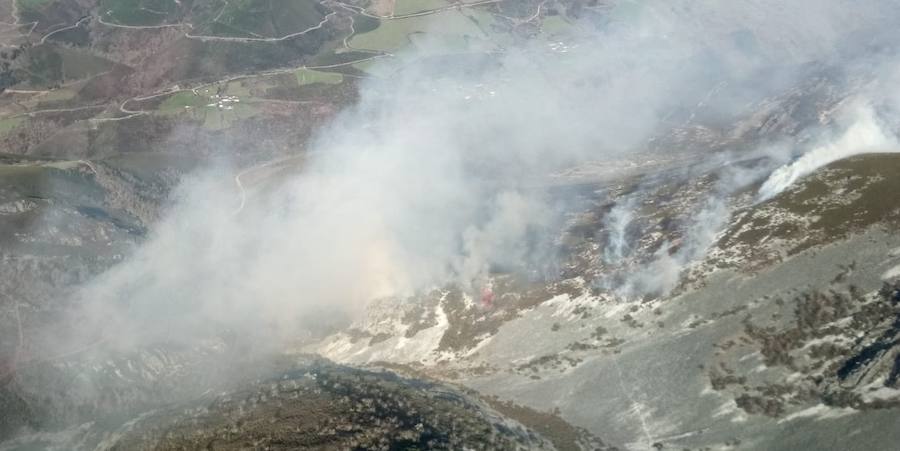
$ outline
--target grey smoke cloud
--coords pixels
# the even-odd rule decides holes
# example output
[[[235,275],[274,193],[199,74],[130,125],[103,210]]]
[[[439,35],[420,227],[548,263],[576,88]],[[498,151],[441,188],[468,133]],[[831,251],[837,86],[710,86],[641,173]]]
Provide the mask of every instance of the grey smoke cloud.
[[[833,162],[856,155],[881,152],[888,153],[900,152],[900,139],[897,134],[900,121],[900,91],[897,87],[900,80],[900,67],[894,53],[864,60],[872,78],[830,113],[830,123],[818,130],[815,138],[809,143],[802,144],[799,157],[773,171],[760,188],[758,194],[759,201],[771,199],[804,177]]]
[[[895,152],[899,151],[896,137],[886,132],[880,124],[871,106],[864,104],[854,106],[843,114],[842,122],[849,122],[838,136],[834,136],[817,146],[807,151],[798,159],[775,170],[766,180],[759,190],[759,200],[767,200],[782,192],[801,178],[833,162],[855,155],[876,152]]]
[[[836,0],[824,7],[822,2],[652,2],[624,12],[599,29],[588,24],[567,43],[568,53],[555,52],[539,39],[467,68],[421,63],[407,55],[408,68],[391,79],[365,82],[360,101],[319,133],[301,170],[292,176],[274,175],[251,193],[239,215],[233,213],[240,200],[231,173],[217,168],[198,173],[185,182],[168,214],[155,227],[146,243],[126,260],[82,289],[84,329],[115,337],[122,346],[154,340],[187,340],[222,328],[265,337],[289,338],[303,321],[323,312],[352,315],[373,298],[406,294],[447,282],[476,287],[494,266],[513,267],[548,258],[565,210],[540,192],[550,173],[589,161],[628,158],[658,132],[701,104],[706,113],[729,118],[743,113],[750,102],[769,94],[789,81],[790,69],[771,81],[757,77],[775,61],[783,70],[817,58],[833,58],[833,49],[859,26],[886,21],[884,9]],[[662,253],[627,282],[632,292],[672,288],[683,265],[701,255],[727,217],[727,204],[717,196],[702,207],[679,253]],[[629,213],[626,208],[608,224],[623,237]],[[627,243],[607,250],[612,258],[626,251]],[[713,89],[723,83],[730,87],[727,95]]]
[[[834,162],[851,156],[876,152],[900,152],[896,132],[892,131],[887,118],[899,111],[897,106],[882,96],[881,101],[869,100],[873,90],[868,89],[845,100],[832,113],[835,119],[811,127],[805,140],[786,138],[742,154],[725,153],[713,156],[711,172],[716,174],[717,182],[704,201],[695,207],[685,228],[683,241],[671,253],[672,243],[664,244],[649,261],[634,269],[626,279],[609,287],[624,299],[638,298],[648,294],[668,293],[678,285],[682,271],[701,259],[727,225],[735,195],[750,186],[757,185],[755,202],[764,202],[776,196],[806,176]],[[610,232],[606,255],[609,262],[614,263],[622,259],[634,246],[625,232],[633,219],[634,201],[626,198],[623,203],[616,206],[607,217],[607,227]],[[884,87],[877,79],[873,85]],[[885,94],[891,89],[876,91]],[[750,166],[741,162],[754,161]]]

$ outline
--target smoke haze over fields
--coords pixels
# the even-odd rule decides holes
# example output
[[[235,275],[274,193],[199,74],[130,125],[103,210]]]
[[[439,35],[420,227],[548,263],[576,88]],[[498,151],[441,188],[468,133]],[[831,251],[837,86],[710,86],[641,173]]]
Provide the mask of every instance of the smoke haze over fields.
[[[585,23],[561,53],[539,41],[508,49],[504,55],[461,68],[407,59],[409,66],[389,80],[363,82],[360,102],[318,133],[298,174],[278,173],[248,189],[245,206],[235,213],[241,194],[230,172],[220,169],[201,171],[184,182],[166,214],[139,250],[76,293],[86,307],[76,312],[82,333],[112,337],[122,346],[158,340],[182,341],[221,328],[251,336],[291,338],[299,324],[322,315],[352,315],[374,297],[403,295],[450,283],[478,291],[494,267],[523,271],[553,264],[555,243],[572,204],[543,193],[551,174],[584,163],[668,156],[676,148],[647,153],[649,140],[692,120],[720,126],[751,111],[752,106],[796,81],[807,63],[817,59],[842,69],[839,61],[884,39],[899,16],[895,2],[814,1],[786,2],[780,15],[758,14],[750,2],[657,2],[626,8],[603,27]],[[756,169],[727,176],[700,207],[678,253],[662,252],[623,284],[625,297],[674,288],[683,265],[701,257],[728,219],[728,197],[739,188],[764,181],[770,171],[809,145],[793,145],[794,136],[779,136],[780,145],[747,150],[763,156],[773,148],[780,149]],[[851,153],[895,146],[896,141],[877,119],[879,111],[863,107],[844,110],[836,124],[817,124],[808,131],[818,145],[794,162],[777,170],[761,187],[760,196],[768,199],[814,168]],[[616,259],[628,253],[626,228],[632,214],[626,200],[608,221],[620,241],[609,244],[607,258]],[[855,28],[880,23],[885,29]]]
[[[161,2],[122,0],[17,0],[0,9],[6,23],[0,55],[0,449],[278,448],[443,449],[890,449],[900,438],[900,203],[900,0],[489,0],[268,0]]]

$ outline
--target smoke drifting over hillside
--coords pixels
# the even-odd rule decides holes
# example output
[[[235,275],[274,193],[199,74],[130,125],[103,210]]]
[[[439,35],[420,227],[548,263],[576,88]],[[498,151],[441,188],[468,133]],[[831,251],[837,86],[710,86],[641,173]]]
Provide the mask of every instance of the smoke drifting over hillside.
[[[234,213],[240,195],[230,172],[210,169],[184,182],[171,208],[140,250],[77,293],[86,308],[78,313],[83,330],[113,338],[122,345],[158,340],[187,340],[220,328],[268,338],[295,336],[300,324],[334,314],[352,314],[374,297],[406,294],[449,283],[478,289],[493,267],[520,269],[548,264],[565,218],[566,202],[542,195],[550,173],[583,163],[631,158],[653,137],[700,115],[723,123],[750,113],[755,103],[791,85],[804,64],[819,60],[834,64],[882,30],[871,24],[891,25],[898,14],[895,2],[832,2],[655,2],[639,7],[622,5],[607,25],[581,24],[582,35],[565,42],[567,53],[553,52],[541,38],[465,67],[426,64],[407,55],[408,68],[390,79],[365,82],[358,105],[340,115],[313,143],[302,171],[290,177],[274,176],[249,191],[245,207]],[[703,206],[678,253],[660,255],[626,282],[625,293],[670,289],[676,285],[680,268],[700,256],[727,219],[727,196],[737,188],[765,178],[772,166],[720,189]],[[894,142],[876,132],[874,123],[861,122],[832,144],[825,144],[773,175],[760,192],[767,198],[826,159],[845,155],[844,149],[873,148]],[[630,208],[625,204],[608,223],[624,238]],[[609,258],[621,257],[630,245],[623,241],[606,250]]]
[[[795,161],[779,168],[771,174],[759,190],[760,200],[768,200],[783,191],[799,179],[831,163],[854,155],[877,152],[900,152],[896,136],[888,132],[870,105],[862,104],[845,111],[841,122],[850,122],[839,135],[808,151]]]

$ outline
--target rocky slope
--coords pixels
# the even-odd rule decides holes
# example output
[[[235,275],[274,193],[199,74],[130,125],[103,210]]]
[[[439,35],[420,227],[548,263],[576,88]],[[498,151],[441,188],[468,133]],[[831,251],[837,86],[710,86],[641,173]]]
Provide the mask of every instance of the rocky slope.
[[[485,309],[474,294],[451,289],[435,292],[426,299],[375,303],[365,320],[311,348],[335,360],[358,364],[393,362],[537,409],[557,411],[567,420],[626,448],[641,449],[657,444],[680,448],[726,447],[757,449],[790,449],[800,443],[824,449],[888,447],[897,438],[892,427],[900,392],[897,382],[897,290],[900,241],[891,232],[897,228],[897,209],[889,194],[898,188],[894,175],[900,156],[888,154],[856,157],[827,166],[774,199],[737,210],[708,252],[684,272],[682,282],[673,295],[626,302],[587,286],[582,276],[551,284],[516,284],[510,276],[497,275],[494,281],[495,304]],[[856,430],[880,433],[859,435],[836,432]],[[748,227],[754,217],[767,219]]]
[[[820,131],[843,128],[840,115],[861,93],[881,93],[879,70],[867,57],[894,52],[877,31],[894,24],[900,6],[851,5],[841,24],[853,35],[837,41],[813,2],[748,1],[732,9],[719,2],[659,2],[659,15],[679,20],[678,37],[700,47],[681,62],[703,63],[693,102],[667,104],[661,122],[633,153],[580,163],[516,186],[564,211],[544,259],[492,267],[478,284],[445,284],[408,296],[373,299],[350,325],[317,317],[287,345],[255,342],[267,331],[236,331],[201,315],[193,320],[189,338],[170,336],[166,323],[147,342],[129,342],[71,321],[79,288],[137,254],[173,203],[184,175],[196,168],[223,167],[213,203],[243,236],[260,233],[253,218],[300,208],[278,192],[304,166],[310,136],[342,108],[358,100],[360,80],[401,70],[395,61],[374,72],[369,58],[394,59],[392,43],[358,38],[382,27],[412,44],[423,35],[407,18],[371,16],[376,11],[395,11],[399,2],[238,2],[258,14],[244,14],[219,1],[176,2],[154,19],[135,2],[40,1],[19,12],[3,2],[0,12],[13,18],[2,59],[0,153],[0,449],[425,449],[893,449],[900,438],[900,256],[899,153],[872,153],[834,161],[769,197],[760,195],[767,176],[812,146]],[[456,18],[462,44],[490,41],[488,53],[423,56],[404,69],[437,78],[449,65],[479,74],[519,39],[544,39],[551,55],[578,55],[567,35],[579,17],[610,25],[641,13],[637,2],[506,0],[473,7],[456,1],[435,13]],[[281,229],[261,241],[274,248],[298,231]],[[286,40],[279,37],[324,20],[322,27]],[[707,56],[723,50],[738,61],[732,66]],[[529,139],[504,134],[500,148]],[[172,296],[173,303],[191,299],[190,289]],[[463,93],[495,96],[487,86]],[[235,35],[234,25],[250,26],[250,34]],[[218,275],[218,260],[202,276]],[[600,76],[579,83],[605,83]]]
[[[434,383],[402,378],[388,372],[356,370],[313,358],[257,360],[250,375],[236,370],[236,366],[216,368],[209,353],[155,349],[118,361],[114,358],[101,364],[105,378],[83,374],[94,368],[59,367],[41,372],[40,381],[16,381],[27,389],[18,393],[17,403],[28,407],[18,413],[34,412],[31,427],[43,429],[4,444],[4,450],[37,447],[48,449],[250,449],[554,449],[553,445],[519,423],[505,417],[467,393]],[[66,379],[81,374],[75,378],[95,383],[93,392]],[[59,379],[47,378],[56,370]],[[8,399],[3,411],[10,412]]]
[[[319,341],[299,345],[298,352],[314,352],[341,363],[393,370],[416,380],[401,380],[385,374],[371,376],[394,388],[385,391],[359,381],[367,374],[322,363],[352,394],[317,385],[292,369],[254,370],[255,364],[239,364],[242,344],[220,331],[198,347],[184,348],[164,343],[121,355],[103,343],[47,359],[31,328],[51,323],[59,311],[53,298],[111,266],[140,241],[180,170],[148,171],[146,163],[118,159],[79,163],[6,157],[5,216],[11,233],[5,235],[3,281],[19,301],[4,306],[3,432],[27,435],[7,445],[80,443],[82,447],[189,447],[211,443],[238,447],[266,443],[272,446],[391,446],[390,437],[454,448],[448,430],[472,443],[581,449],[610,445],[631,449],[652,447],[789,449],[801,443],[831,449],[858,446],[881,448],[895,440],[891,426],[898,403],[897,288],[900,243],[891,232],[898,226],[898,209],[892,202],[900,156],[876,153],[843,160],[817,171],[770,200],[756,201],[757,182],[724,196],[734,212],[722,216],[721,228],[700,251],[688,253],[671,293],[626,291],[621,281],[666,256],[679,256],[692,245],[694,220],[727,172],[683,158],[663,172],[656,165],[618,177],[548,185],[548,194],[580,198],[559,241],[559,276],[496,271],[489,280],[492,298],[486,305],[479,290],[445,286],[409,299],[386,298],[373,303],[356,323]],[[453,402],[422,414],[410,428],[409,404],[435,405],[416,396],[421,379],[439,380],[473,392],[458,395],[491,413],[469,418]],[[510,436],[494,425],[506,415],[523,426]],[[270,382],[283,376],[303,389]],[[882,431],[862,436],[838,431]],[[632,215],[617,218],[622,204]],[[307,417],[308,409],[317,409],[323,416]],[[382,421],[364,413],[374,407]],[[431,425],[434,435],[414,426]],[[300,422],[311,429],[291,430]]]

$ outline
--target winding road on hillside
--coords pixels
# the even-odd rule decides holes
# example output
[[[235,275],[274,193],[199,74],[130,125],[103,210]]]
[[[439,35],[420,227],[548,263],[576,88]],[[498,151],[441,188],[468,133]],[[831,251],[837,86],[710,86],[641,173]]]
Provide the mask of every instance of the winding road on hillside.
[[[56,34],[66,31],[74,29],[80,26],[84,23],[92,18],[91,16],[85,16],[78,20],[75,24],[49,32],[42,37],[40,41],[40,45],[46,43],[47,39]]]
[[[175,85],[149,94],[136,96],[118,103],[118,110],[125,116],[87,119],[95,126],[99,123],[120,121],[151,113],[152,111],[128,108],[128,103],[139,102],[190,90],[195,90],[248,78],[271,76],[305,69],[316,70],[334,69],[372,61],[377,59],[395,57],[393,53],[377,50],[351,47],[348,41],[356,34],[354,18],[351,14],[350,32],[342,40],[342,47],[347,50],[369,53],[372,55],[352,60],[330,64],[313,65],[276,69],[249,74],[240,74],[193,86]],[[381,20],[393,20],[420,17],[450,11],[498,3],[502,0],[483,0],[474,2],[454,4],[442,7],[407,14],[386,16],[371,14],[363,8],[337,1],[322,5],[340,8],[350,12]],[[184,33],[185,38],[205,41],[242,42],[278,42],[299,37],[322,28],[337,15],[337,11],[333,10],[317,24],[304,30],[279,37],[234,37],[199,35],[191,34],[189,30]],[[194,28],[194,24],[188,22],[172,24],[148,25],[128,25],[110,22],[104,19],[103,14],[83,16],[72,25],[57,29],[43,35],[39,41],[42,45],[56,34],[79,27],[91,20],[96,18],[99,24],[109,27],[140,30],[180,27]],[[68,108],[53,108],[38,110],[2,117],[0,120],[26,116],[31,117],[43,114],[73,112],[103,108],[107,105],[87,105]],[[30,35],[39,23],[22,24],[18,12],[18,4],[16,0],[10,0],[13,7],[12,15],[17,26],[31,25]],[[10,93],[43,93],[52,91],[6,90]],[[536,15],[541,14],[539,5]]]
[[[397,15],[392,14],[387,16],[381,15],[376,15],[369,12],[364,8],[354,5],[350,5],[340,1],[334,2],[338,5],[348,10],[359,14],[368,17],[381,20],[391,20],[404,19],[425,16],[442,12],[486,5],[491,4],[499,3],[504,0],[484,0],[475,2],[463,2],[441,7],[412,13]]]

